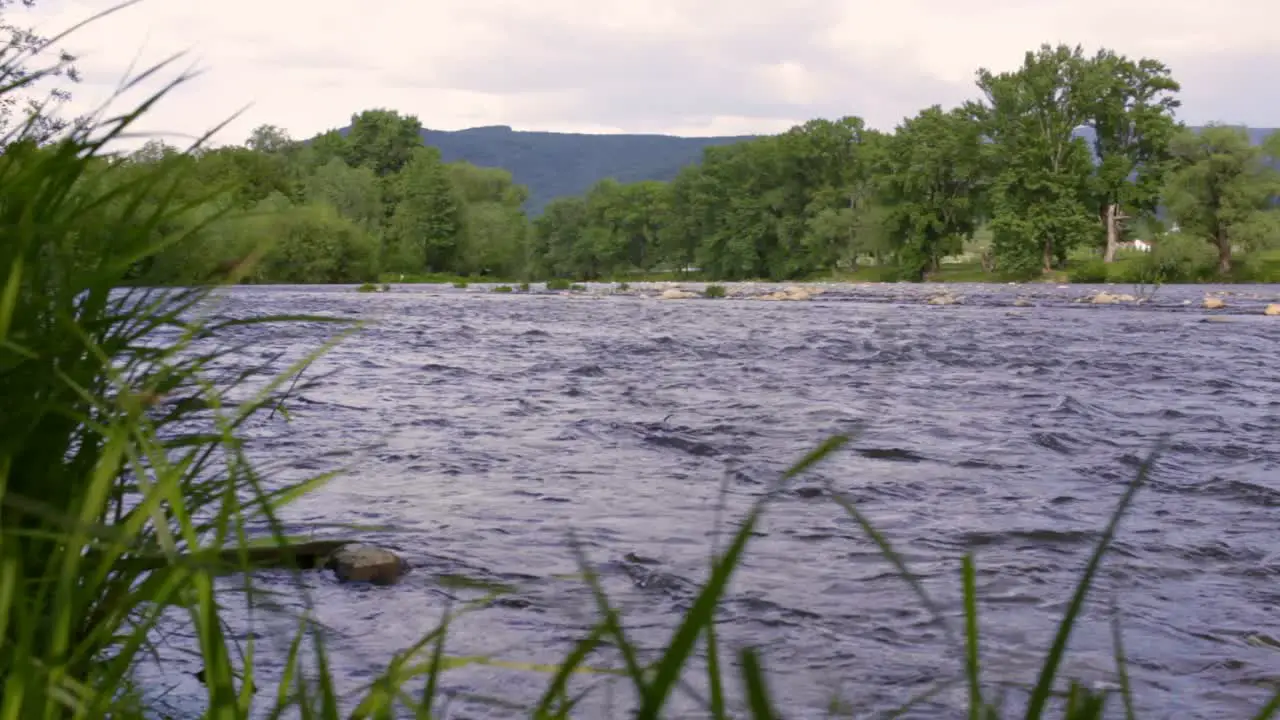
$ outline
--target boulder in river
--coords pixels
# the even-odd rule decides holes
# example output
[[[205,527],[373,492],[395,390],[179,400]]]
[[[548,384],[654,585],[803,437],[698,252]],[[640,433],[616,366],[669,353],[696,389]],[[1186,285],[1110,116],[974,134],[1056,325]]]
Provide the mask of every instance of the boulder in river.
[[[1031,300],[1023,297],[1018,297],[1013,303],[1015,307],[1031,307],[1035,304]]]
[[[813,293],[806,289],[800,287],[792,286],[778,291],[759,296],[759,300],[784,301],[805,301],[810,300]]]
[[[671,288],[663,292],[660,297],[665,300],[682,299],[690,299],[698,297],[698,294],[676,288]]]
[[[1225,301],[1217,297],[1206,296],[1203,300],[1202,305],[1204,309],[1222,309],[1226,307]]]
[[[1280,316],[1280,303],[1274,303],[1268,305],[1264,310],[1264,314],[1268,316]]]
[[[951,305],[959,303],[959,299],[948,293],[946,294],[938,295],[930,298],[927,303],[930,305]]]
[[[379,585],[394,585],[409,569],[408,563],[396,554],[386,549],[364,544],[347,544],[332,553],[325,562],[325,568],[332,570],[341,582],[367,582]]]
[[[1136,302],[1135,296],[1127,294],[1114,294],[1102,291],[1089,298],[1089,302],[1093,304],[1115,304],[1127,302]]]

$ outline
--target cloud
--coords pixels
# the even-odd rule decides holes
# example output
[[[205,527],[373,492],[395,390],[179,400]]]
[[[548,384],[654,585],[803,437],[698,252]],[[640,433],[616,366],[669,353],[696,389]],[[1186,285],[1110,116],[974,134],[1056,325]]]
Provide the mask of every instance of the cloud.
[[[386,106],[417,115],[428,127],[446,129],[496,124],[541,130],[709,134],[777,131],[813,117],[863,116],[872,126],[888,128],[931,103],[951,105],[976,95],[973,79],[976,68],[1011,69],[1042,42],[1105,46],[1133,56],[1148,55],[1167,61],[1184,85],[1182,117],[1193,124],[1218,119],[1257,125],[1280,125],[1280,89],[1271,32],[1280,20],[1280,6],[1268,0],[1222,0],[1212,13],[1193,0],[969,0],[893,0],[889,2],[834,0],[539,0],[435,0],[431,3],[373,0],[365,4],[325,0],[226,0],[210,3],[145,0],[77,31],[65,44],[81,55],[86,82],[75,91],[77,110],[105,101],[132,61],[145,65],[186,49],[206,72],[169,97],[148,119],[147,128],[195,135],[249,106],[217,139],[240,142],[257,123],[277,123],[299,138],[345,124],[354,111]],[[11,20],[55,32],[109,7],[114,0],[40,0],[35,11],[8,10]]]

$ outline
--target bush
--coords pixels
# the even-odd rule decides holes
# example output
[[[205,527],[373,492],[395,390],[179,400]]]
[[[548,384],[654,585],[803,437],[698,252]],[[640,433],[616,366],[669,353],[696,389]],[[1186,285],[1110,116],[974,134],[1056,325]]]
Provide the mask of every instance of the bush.
[[[524,292],[528,292],[530,289],[530,283],[526,282],[522,282],[519,286],[520,291]]]
[[[378,286],[373,283],[366,282],[357,288],[357,292],[366,293],[372,293],[378,291]]]
[[[1217,253],[1207,241],[1182,233],[1171,233],[1155,242],[1152,250],[1134,262],[1136,278],[1128,281],[1151,283],[1190,283],[1208,281],[1216,275]]]
[[[569,286],[569,290],[573,292],[585,292],[587,288],[585,285],[576,283]]]
[[[726,297],[727,291],[723,285],[714,284],[706,286],[703,292],[704,297],[709,298],[722,298]]]
[[[491,292],[498,293],[509,293],[513,292],[512,286],[502,285],[492,288]]]
[[[465,280],[456,280],[451,283],[454,288],[463,289],[468,287],[468,282]]]
[[[1070,282],[1086,284],[1108,282],[1109,265],[1100,258],[1090,258],[1069,271],[1068,275]]]
[[[555,278],[548,281],[545,284],[546,289],[550,291],[559,291],[568,290],[571,288],[571,284],[569,280],[561,278]]]

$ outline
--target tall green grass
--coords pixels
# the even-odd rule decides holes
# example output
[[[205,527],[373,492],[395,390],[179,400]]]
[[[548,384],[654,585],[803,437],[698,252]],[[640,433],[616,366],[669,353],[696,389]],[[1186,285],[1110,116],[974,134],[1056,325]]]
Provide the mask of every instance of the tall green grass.
[[[254,601],[252,546],[289,543],[277,515],[288,503],[323,485],[327,475],[291,483],[260,475],[244,451],[247,421],[279,409],[318,350],[281,371],[268,362],[228,376],[219,368],[245,348],[234,341],[242,326],[322,318],[262,317],[243,321],[216,315],[217,288],[249,272],[258,253],[204,287],[164,291],[129,287],[138,267],[177,240],[160,229],[191,209],[168,196],[174,179],[164,165],[146,173],[126,172],[107,152],[172,85],[127,114],[97,119],[44,146],[19,131],[5,140],[0,173],[0,719],[155,717],[160,710],[137,687],[134,671],[154,648],[161,618],[175,613],[193,637],[204,666],[204,717],[428,718],[440,712],[441,678],[452,668],[479,662],[511,668],[498,660],[452,657],[445,652],[450,625],[458,615],[484,606],[483,600],[446,612],[436,628],[388,659],[378,676],[354,695],[339,693],[321,630],[304,615],[298,618],[280,681],[268,686],[256,665],[253,641],[238,647],[225,631],[230,590],[216,579],[234,569],[243,584],[234,596]],[[665,718],[674,696],[687,692],[695,656],[705,658],[705,712],[712,717],[783,718],[769,686],[766,658],[750,647],[731,655],[717,641],[714,614],[773,499],[793,480],[842,447],[846,437],[829,439],[785,473],[742,517],[726,548],[713,551],[705,581],[655,658],[644,658],[581,548],[573,546],[599,616],[568,655],[538,669],[546,673],[546,689],[537,704],[519,712],[535,718],[570,718],[589,690],[570,690],[577,675],[614,677],[630,691],[628,717]],[[1068,642],[1103,556],[1148,472],[1145,466],[1123,496],[1082,577],[1029,695],[1025,717],[1100,718],[1110,696],[1059,681]],[[834,486],[828,488],[838,507],[862,528],[959,647],[965,663],[937,686],[967,685],[971,719],[1004,716],[984,690],[973,558],[961,563],[965,627],[957,633],[887,539]],[[39,74],[23,74],[9,57],[0,69],[0,93],[22,92]],[[1255,717],[1273,717],[1280,702],[1280,691]],[[1128,682],[1123,681],[1120,701],[1133,716]],[[1117,641],[1117,676],[1127,678]],[[606,651],[617,662],[592,661]]]

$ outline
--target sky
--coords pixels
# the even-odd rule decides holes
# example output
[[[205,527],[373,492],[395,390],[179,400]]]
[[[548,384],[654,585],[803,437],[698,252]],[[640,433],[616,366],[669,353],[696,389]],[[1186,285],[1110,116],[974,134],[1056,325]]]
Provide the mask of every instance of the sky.
[[[84,83],[74,88],[73,112],[103,106],[128,74],[184,52],[160,77],[167,81],[192,68],[200,73],[162,100],[141,128],[179,144],[230,119],[215,141],[241,143],[255,126],[274,123],[298,139],[347,124],[353,112],[386,107],[419,117],[425,127],[447,130],[507,124],[521,130],[602,133],[632,132],[703,136],[778,132],[814,117],[862,116],[872,127],[887,129],[930,104],[953,105],[977,96],[976,69],[1013,70],[1029,48],[1060,42],[1162,59],[1183,85],[1181,119],[1193,125],[1214,121],[1280,127],[1280,55],[1280,3],[1273,0],[927,0],[369,0],[143,0],[73,32],[62,44],[78,56]],[[115,5],[117,0],[38,0],[33,10],[9,8],[8,20],[52,35]],[[158,79],[118,98],[110,107],[118,111],[158,86]]]

